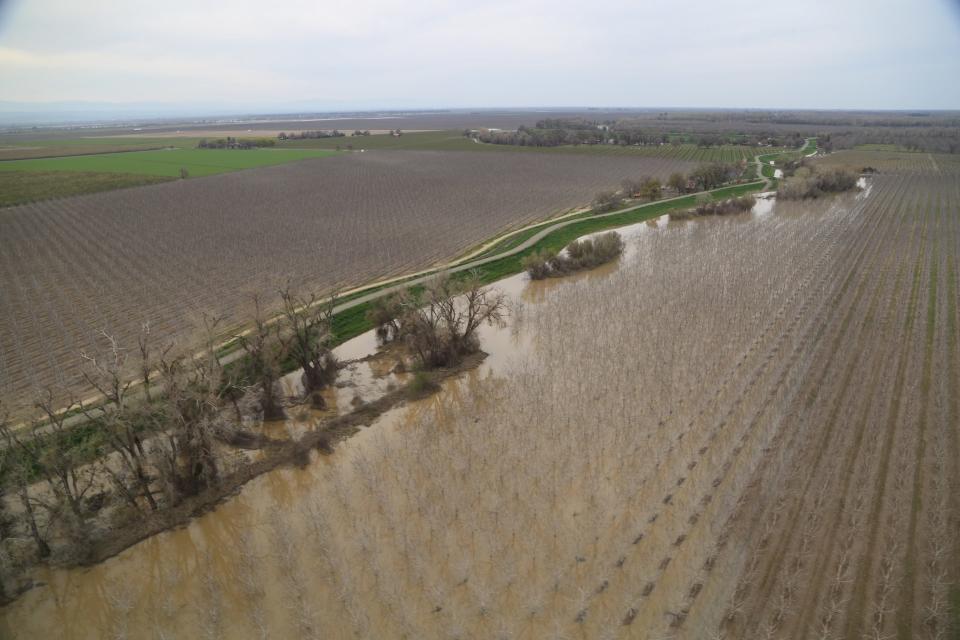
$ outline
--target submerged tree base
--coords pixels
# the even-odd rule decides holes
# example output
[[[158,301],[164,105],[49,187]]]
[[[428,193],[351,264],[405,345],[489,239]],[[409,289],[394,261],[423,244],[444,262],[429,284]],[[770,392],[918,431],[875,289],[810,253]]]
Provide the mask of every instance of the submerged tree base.
[[[681,220],[706,216],[720,216],[746,212],[752,209],[756,203],[756,198],[751,195],[717,201],[709,200],[701,202],[693,209],[670,213],[670,220]]]
[[[261,448],[263,456],[219,478],[216,484],[184,499],[174,506],[150,513],[146,517],[107,531],[101,538],[88,540],[87,547],[65,559],[47,564],[60,567],[92,566],[115,556],[136,544],[159,533],[187,524],[238,493],[246,483],[263,474],[285,465],[306,465],[313,450],[332,455],[336,443],[345,440],[373,422],[382,414],[406,402],[424,398],[439,391],[443,380],[457,376],[480,365],[487,356],[485,352],[479,351],[465,357],[456,366],[419,372],[411,383],[371,402],[362,404],[350,413],[331,419],[316,430],[308,432],[296,440],[285,441],[261,437],[247,444]],[[40,586],[29,575],[29,569],[4,591],[0,593],[0,605],[7,604],[35,586]]]
[[[611,231],[599,236],[575,241],[566,246],[564,254],[557,254],[546,252],[536,252],[523,259],[522,266],[533,280],[564,276],[582,270],[595,268],[620,256],[624,248],[624,242],[618,233]]]
[[[789,178],[780,187],[777,192],[777,197],[786,200],[814,199],[826,195],[853,190],[857,188],[858,175],[840,168],[827,171],[819,171],[814,168],[800,167],[794,176]]]

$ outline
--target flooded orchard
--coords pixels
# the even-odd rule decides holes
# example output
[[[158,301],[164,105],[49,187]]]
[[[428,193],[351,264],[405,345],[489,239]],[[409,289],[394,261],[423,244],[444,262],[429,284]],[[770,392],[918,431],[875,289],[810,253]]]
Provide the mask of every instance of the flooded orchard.
[[[946,593],[936,578],[954,559],[949,527],[956,517],[948,488],[957,464],[941,455],[957,442],[949,424],[957,378],[945,376],[921,392],[900,398],[898,367],[920,383],[926,366],[946,372],[955,360],[923,361],[927,338],[955,359],[956,341],[921,319],[908,325],[905,342],[888,339],[910,319],[928,311],[925,286],[938,281],[944,294],[932,301],[934,316],[956,314],[956,202],[928,210],[926,191],[908,188],[919,176],[879,176],[869,192],[811,203],[760,203],[754,213],[686,221],[654,220],[621,230],[628,247],[620,261],[570,277],[534,283],[519,275],[497,284],[509,294],[511,314],[506,328],[484,327],[480,341],[490,357],[431,397],[390,410],[362,431],[302,467],[269,471],[187,526],[155,536],[92,568],[39,572],[39,585],[1,612],[10,637],[124,638],[626,638],[857,637],[872,630],[947,629],[928,609]],[[330,395],[331,411],[400,382],[388,367],[360,363]],[[373,342],[367,335],[344,349],[359,357]],[[956,189],[928,179],[926,184],[955,199]],[[909,583],[911,603],[889,608]],[[911,512],[911,494],[923,490],[922,506]],[[922,304],[907,307],[911,286]]]

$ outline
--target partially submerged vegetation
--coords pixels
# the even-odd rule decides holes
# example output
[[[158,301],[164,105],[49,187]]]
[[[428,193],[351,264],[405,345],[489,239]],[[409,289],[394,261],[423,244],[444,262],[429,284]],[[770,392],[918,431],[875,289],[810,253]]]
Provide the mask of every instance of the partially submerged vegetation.
[[[956,419],[955,165],[948,176],[886,173],[876,179],[869,198],[782,203],[784,214],[747,223],[710,217],[695,225],[649,225],[630,260],[607,277],[529,288],[551,293],[527,304],[504,338],[512,357],[491,366],[492,375],[465,376],[431,401],[394,413],[320,463],[271,475],[195,523],[84,572],[52,572],[48,586],[36,589],[4,612],[12,633],[36,638],[65,621],[89,636],[129,635],[251,637],[475,637],[870,638],[950,637],[953,609]]]
[[[786,200],[814,199],[825,195],[852,190],[857,187],[858,176],[850,171],[842,169],[829,169],[823,170],[808,166],[801,166],[794,171],[792,176],[783,181],[777,191],[777,197]]]
[[[709,191],[731,183],[742,182],[753,177],[749,172],[750,165],[744,162],[736,164],[713,162],[701,164],[687,175],[677,172],[671,174],[664,185],[659,179],[647,176],[637,179],[627,179],[622,181],[620,191],[606,190],[596,194],[591,204],[592,213],[605,213],[622,207],[629,200],[651,201],[660,200],[666,187],[677,196],[698,191]]]
[[[531,279],[537,280],[552,277],[561,277],[578,271],[595,268],[620,256],[624,248],[624,241],[617,232],[611,231],[595,237],[576,240],[566,246],[563,252],[556,253],[545,250],[535,252],[525,257],[522,262],[523,269],[527,272]]]
[[[484,323],[502,325],[505,316],[504,298],[501,293],[483,287],[478,273],[472,273],[463,278],[456,278],[444,273],[435,277],[420,287],[377,300],[369,312],[368,318],[376,327],[376,332],[382,343],[402,341],[415,356],[419,367],[425,369],[457,365],[467,356],[480,350],[477,331]]]
[[[714,200],[708,197],[700,198],[696,206],[691,209],[671,212],[670,218],[676,220],[686,219],[705,216],[720,216],[750,211],[756,203],[756,199],[752,194],[728,199]]]
[[[91,391],[96,391],[106,402],[95,407],[73,399],[65,412],[58,410],[53,390],[46,390],[34,403],[41,416],[30,430],[17,429],[0,405],[0,557],[9,550],[1,543],[12,536],[32,539],[32,550],[21,547],[0,575],[0,601],[24,587],[15,578],[32,561],[49,559],[66,565],[101,560],[103,550],[117,547],[117,541],[139,539],[129,532],[156,528],[155,520],[189,500],[196,510],[201,493],[217,499],[250,476],[250,459],[238,454],[241,449],[273,449],[273,467],[300,448],[276,449],[281,444],[252,428],[265,420],[283,420],[292,408],[326,409],[321,392],[336,380],[338,364],[332,352],[332,301],[299,295],[288,286],[281,291],[280,315],[269,319],[256,298],[251,329],[235,336],[245,355],[238,361],[226,365],[214,349],[217,320],[206,321],[201,355],[159,343],[145,325],[136,349],[129,349],[104,332],[100,351],[85,354],[84,376]],[[408,392],[416,396],[435,390],[434,369],[452,370],[477,356],[480,346],[476,331],[484,323],[503,323],[505,311],[502,293],[482,287],[477,275],[457,278],[441,274],[420,289],[389,299],[385,308],[397,314],[382,321],[398,328],[390,337],[402,341],[419,370]],[[281,386],[281,376],[292,369],[300,372],[300,383],[292,394]],[[20,508],[13,512],[4,512],[3,490],[11,490]],[[325,445],[314,428],[308,441]],[[393,404],[405,398],[401,391],[391,396]],[[365,402],[356,410],[371,416]],[[380,402],[378,412],[391,403]]]

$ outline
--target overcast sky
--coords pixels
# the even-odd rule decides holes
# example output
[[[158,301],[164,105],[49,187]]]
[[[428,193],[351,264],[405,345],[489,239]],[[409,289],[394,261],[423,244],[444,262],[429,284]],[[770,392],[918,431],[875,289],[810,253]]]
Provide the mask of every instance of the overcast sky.
[[[526,106],[679,106],[683,107],[960,108],[960,0],[747,0],[717,1],[667,0],[464,0],[449,2],[414,0],[163,0],[0,0],[0,101],[75,101],[202,104],[236,111],[261,108],[324,109]]]

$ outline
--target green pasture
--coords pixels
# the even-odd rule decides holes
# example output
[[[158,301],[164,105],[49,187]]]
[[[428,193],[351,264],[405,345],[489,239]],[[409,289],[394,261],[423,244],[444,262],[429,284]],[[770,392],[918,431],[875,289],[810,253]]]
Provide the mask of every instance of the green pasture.
[[[1,161],[0,171],[53,172],[121,173],[156,176],[179,177],[181,168],[186,169],[191,177],[211,175],[237,170],[281,164],[302,159],[328,156],[335,153],[324,149],[251,149],[245,150],[176,148],[149,151],[139,151]]]

